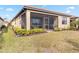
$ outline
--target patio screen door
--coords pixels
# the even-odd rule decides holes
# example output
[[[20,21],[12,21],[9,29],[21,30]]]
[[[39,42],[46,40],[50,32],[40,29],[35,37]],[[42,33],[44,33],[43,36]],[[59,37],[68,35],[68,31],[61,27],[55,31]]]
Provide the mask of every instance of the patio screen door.
[[[45,17],[44,20],[44,25],[45,29],[53,29],[53,24],[54,20],[49,18],[50,17]]]
[[[49,17],[45,17],[44,20],[44,25],[45,23],[44,27],[45,25],[45,29],[49,29]]]

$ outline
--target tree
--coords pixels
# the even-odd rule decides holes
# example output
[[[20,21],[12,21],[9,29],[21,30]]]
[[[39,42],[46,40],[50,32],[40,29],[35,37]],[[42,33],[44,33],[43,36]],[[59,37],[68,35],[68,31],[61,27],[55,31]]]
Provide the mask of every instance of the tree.
[[[72,21],[70,24],[70,29],[75,30],[76,28],[77,21],[76,23],[76,21]]]
[[[77,20],[76,23],[77,29],[79,29],[79,20]]]

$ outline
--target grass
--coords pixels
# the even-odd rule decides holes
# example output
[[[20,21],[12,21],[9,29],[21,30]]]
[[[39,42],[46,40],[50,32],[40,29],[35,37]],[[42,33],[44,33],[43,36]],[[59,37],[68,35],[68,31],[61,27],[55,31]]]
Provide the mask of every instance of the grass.
[[[77,31],[65,31],[53,32],[38,34],[30,36],[18,37],[16,37],[16,36],[12,30],[13,29],[9,28],[7,33],[4,33],[0,35],[1,42],[0,40],[0,43],[2,44],[0,44],[2,48],[0,48],[0,52],[19,52],[17,53],[26,52],[79,52],[79,32]]]

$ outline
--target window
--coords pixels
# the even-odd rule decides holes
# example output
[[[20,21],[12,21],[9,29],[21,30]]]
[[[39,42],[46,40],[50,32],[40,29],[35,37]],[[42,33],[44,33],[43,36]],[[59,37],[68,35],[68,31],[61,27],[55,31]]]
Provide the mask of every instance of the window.
[[[67,17],[63,16],[62,19],[62,24],[67,24]]]
[[[35,25],[39,25],[40,23],[40,19],[32,19],[32,24]]]
[[[42,28],[42,22],[41,18],[32,18],[32,28]]]

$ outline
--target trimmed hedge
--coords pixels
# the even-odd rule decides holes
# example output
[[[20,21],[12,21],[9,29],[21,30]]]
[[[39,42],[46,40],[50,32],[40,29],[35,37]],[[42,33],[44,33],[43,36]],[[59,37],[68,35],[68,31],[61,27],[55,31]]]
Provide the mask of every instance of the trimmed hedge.
[[[17,28],[14,29],[14,30],[17,35],[28,35],[32,34],[41,33],[45,32],[43,29],[37,28],[29,30]]]

